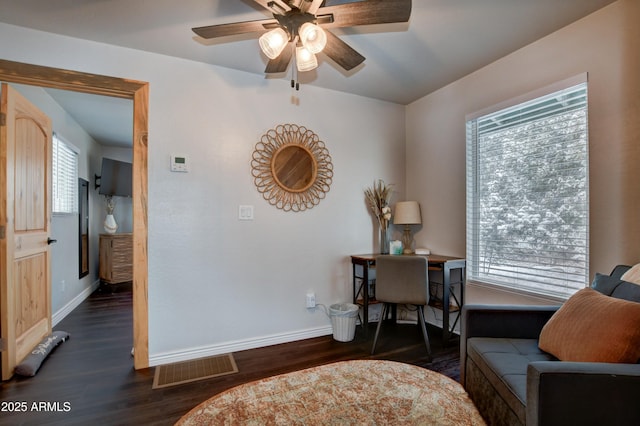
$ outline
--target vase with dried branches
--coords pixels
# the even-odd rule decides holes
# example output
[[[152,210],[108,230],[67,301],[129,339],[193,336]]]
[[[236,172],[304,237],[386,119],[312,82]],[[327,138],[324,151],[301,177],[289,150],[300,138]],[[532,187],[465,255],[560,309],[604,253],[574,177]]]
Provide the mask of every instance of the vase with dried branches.
[[[365,195],[370,209],[376,218],[379,224],[380,240],[380,254],[389,254],[389,227],[391,216],[391,208],[389,204],[392,190],[392,185],[387,185],[381,178],[374,182],[372,187],[365,189]]]

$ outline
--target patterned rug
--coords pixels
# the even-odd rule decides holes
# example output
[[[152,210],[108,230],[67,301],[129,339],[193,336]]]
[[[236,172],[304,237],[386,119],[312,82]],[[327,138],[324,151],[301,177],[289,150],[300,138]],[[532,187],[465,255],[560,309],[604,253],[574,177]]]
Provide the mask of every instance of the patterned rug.
[[[178,426],[197,425],[367,425],[481,425],[485,424],[469,397],[459,383],[439,373],[413,365],[390,361],[355,360],[335,363],[272,377],[238,386],[221,393],[200,404],[178,421]]]

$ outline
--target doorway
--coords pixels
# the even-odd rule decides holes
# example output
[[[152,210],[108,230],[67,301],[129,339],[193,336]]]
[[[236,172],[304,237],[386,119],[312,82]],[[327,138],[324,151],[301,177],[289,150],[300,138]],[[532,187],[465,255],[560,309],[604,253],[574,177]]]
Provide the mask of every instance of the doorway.
[[[85,93],[129,99],[133,100],[133,173],[132,177],[133,193],[132,197],[133,213],[133,328],[134,369],[142,369],[149,367],[148,340],[148,303],[147,238],[148,234],[147,215],[148,183],[147,179],[148,119],[148,83],[144,82],[21,63],[0,59],[0,81],[81,92]]]

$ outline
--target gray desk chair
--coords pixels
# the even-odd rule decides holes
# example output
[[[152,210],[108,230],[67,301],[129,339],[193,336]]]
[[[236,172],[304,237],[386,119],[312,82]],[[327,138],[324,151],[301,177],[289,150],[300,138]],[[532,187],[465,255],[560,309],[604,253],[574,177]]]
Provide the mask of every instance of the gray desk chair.
[[[383,255],[376,257],[376,299],[384,304],[377,327],[371,352],[372,356],[374,354],[382,323],[392,305],[399,304],[416,305],[418,314],[418,321],[421,328],[428,355],[431,360],[431,349],[428,334],[426,329],[423,309],[428,303],[428,262],[426,257],[420,256]]]

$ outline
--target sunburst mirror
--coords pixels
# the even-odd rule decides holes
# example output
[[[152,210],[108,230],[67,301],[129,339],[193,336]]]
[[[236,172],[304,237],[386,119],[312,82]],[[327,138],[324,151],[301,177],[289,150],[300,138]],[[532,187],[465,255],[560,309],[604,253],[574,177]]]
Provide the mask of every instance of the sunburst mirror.
[[[264,134],[256,145],[252,157],[251,166],[255,184],[258,190],[269,203],[285,211],[302,211],[312,208],[324,199],[331,186],[333,174],[333,166],[329,152],[325,145],[314,132],[304,127],[293,124],[281,124]]]

